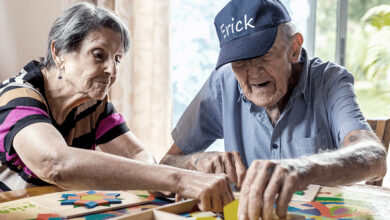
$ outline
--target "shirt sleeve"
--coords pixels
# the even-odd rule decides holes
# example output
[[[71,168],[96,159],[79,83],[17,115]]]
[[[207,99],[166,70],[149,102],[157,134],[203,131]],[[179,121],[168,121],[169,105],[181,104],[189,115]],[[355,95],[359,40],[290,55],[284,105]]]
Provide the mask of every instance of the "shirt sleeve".
[[[3,165],[4,164],[11,170],[15,171],[21,178],[29,183],[32,183],[36,185],[48,185],[46,183],[36,177],[36,175],[26,166],[18,155],[13,146],[13,139],[18,132],[25,127],[34,123],[43,122],[53,124],[48,113],[48,109],[44,98],[36,91],[32,89],[23,87],[15,87],[13,88],[8,88],[0,94],[0,159]]]
[[[176,145],[180,148],[183,153],[188,154],[204,150],[217,139],[223,138],[223,128],[221,106],[221,89],[218,77],[219,72],[214,71],[205,83],[199,92],[192,101],[183,114],[172,132],[172,136]]]
[[[371,129],[361,111],[357,102],[356,97],[354,90],[354,79],[351,73],[349,73],[346,69],[336,66],[331,67],[327,70],[332,72],[332,78],[325,86],[325,91],[328,91],[327,96],[326,102],[328,117],[331,127],[333,135],[333,138],[336,142],[337,146],[341,146],[344,139],[347,134],[354,130],[371,130]]]
[[[115,108],[114,107],[111,102],[105,102],[105,106],[103,111],[99,116],[97,124],[96,135],[96,144],[104,144],[129,131],[129,129],[122,115],[116,112]]]
[[[16,88],[3,92],[0,97],[0,152],[7,153],[1,158],[2,162],[8,161],[16,152],[13,147],[13,139],[18,132],[25,127],[31,124],[39,122],[46,122],[51,124],[51,120],[48,114],[46,103],[42,96],[37,92],[31,89],[22,87],[20,88]]]

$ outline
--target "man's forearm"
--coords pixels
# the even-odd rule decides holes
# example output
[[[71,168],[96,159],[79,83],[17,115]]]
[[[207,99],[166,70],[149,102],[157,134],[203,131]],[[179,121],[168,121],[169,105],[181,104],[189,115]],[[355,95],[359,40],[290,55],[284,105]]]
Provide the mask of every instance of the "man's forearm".
[[[308,181],[308,184],[316,184],[333,186],[336,185],[348,184],[367,179],[376,179],[383,178],[386,172],[386,151],[378,142],[370,140],[364,140],[336,151],[322,153],[298,159],[281,160],[282,165],[288,168],[295,168],[302,177]]]
[[[193,157],[200,153],[196,153],[194,154],[186,155],[182,154],[176,155],[170,154],[166,154],[162,159],[159,164],[163,164],[177,167],[181,168],[194,170],[195,169],[193,163],[192,164]],[[199,156],[201,155],[197,155]]]

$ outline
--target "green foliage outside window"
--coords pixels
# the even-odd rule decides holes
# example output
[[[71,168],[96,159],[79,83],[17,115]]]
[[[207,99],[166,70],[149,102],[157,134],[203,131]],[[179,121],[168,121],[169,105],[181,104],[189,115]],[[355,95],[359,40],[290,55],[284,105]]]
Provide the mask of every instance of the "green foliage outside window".
[[[355,76],[357,99],[364,115],[369,118],[384,117],[390,117],[390,6],[387,0],[356,0],[348,2],[348,22],[346,54],[346,68]],[[334,61],[335,53],[336,21],[336,10],[337,0],[332,0],[328,1],[317,1],[317,22],[315,55],[326,61]]]

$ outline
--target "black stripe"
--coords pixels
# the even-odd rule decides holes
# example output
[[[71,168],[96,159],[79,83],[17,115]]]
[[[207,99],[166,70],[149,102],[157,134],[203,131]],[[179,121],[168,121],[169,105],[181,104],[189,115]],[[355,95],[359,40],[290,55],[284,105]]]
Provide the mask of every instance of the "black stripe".
[[[69,132],[75,127],[76,121],[73,119],[75,118],[75,114],[76,108],[74,108],[67,116],[63,123],[60,125],[59,125],[54,121],[56,120],[52,120],[53,125],[54,125],[64,138],[65,137],[69,134]],[[53,118],[54,118],[51,113],[50,111],[50,117]]]
[[[90,107],[85,110],[77,115],[75,120],[78,121],[88,116],[92,113],[94,113],[99,105],[101,105],[102,101],[100,100],[98,100],[97,103]]]
[[[35,107],[41,109],[45,112],[46,112],[46,106],[42,103],[32,98],[18,98],[12,100],[5,105],[1,107],[0,108],[0,124],[2,124],[12,110],[14,110],[16,106],[26,106],[27,102],[28,103],[27,107]]]
[[[22,170],[19,174],[23,180],[24,180],[29,183],[39,186],[43,186],[52,185],[38,178],[29,178],[29,175],[28,175]]]
[[[7,185],[0,181],[0,189],[3,191],[11,191],[11,190]]]
[[[102,101],[98,100],[97,103],[90,107],[85,110],[76,116],[75,115],[77,108],[75,108],[69,113],[64,121],[61,125],[55,124],[55,126],[65,138],[69,133],[75,126],[80,120],[90,115],[95,112],[98,106],[101,105]]]
[[[5,89],[0,93],[0,96],[9,91],[10,90],[20,88],[26,88],[26,87],[14,85],[12,86],[7,86],[8,84],[9,83],[5,84],[6,85],[2,86],[2,88],[5,87],[7,88],[3,88]]]
[[[16,82],[15,77],[9,79],[9,83],[13,83]]]
[[[38,178],[33,178],[29,176],[29,175],[25,173],[23,169],[18,169],[17,166],[12,165],[12,162],[5,162],[7,163],[2,163],[3,167],[4,165],[6,166],[11,170],[15,172],[25,181],[32,184],[40,186],[50,185],[49,183],[45,182]]]
[[[44,83],[42,74],[39,61],[34,61],[29,62],[24,68],[24,70],[29,74],[26,74],[23,78],[24,81],[27,81],[33,85],[34,87],[43,86]]]
[[[51,120],[47,117],[43,115],[30,115],[19,120],[12,126],[11,127],[9,132],[5,135],[4,140],[4,146],[6,151],[11,155],[15,153],[16,153],[13,147],[13,140],[15,135],[22,129],[31,124],[39,122],[45,122],[51,124]]]
[[[20,98],[15,98],[9,101],[4,107],[9,106],[13,107],[20,106],[36,107],[41,109],[46,112],[47,112],[46,104],[37,99],[29,97],[18,97]]]
[[[6,157],[6,153],[4,152],[0,152],[0,160],[3,165],[7,162]]]
[[[91,148],[95,143],[95,131],[92,131],[92,132],[73,139],[71,146],[74,147],[85,149],[91,149]]]
[[[116,113],[116,109],[114,107],[111,102],[107,102],[106,105],[106,106],[103,112],[99,115],[98,122],[100,122],[105,118],[110,115],[114,113]]]
[[[107,132],[98,139],[97,138],[96,143],[97,145],[106,143],[123,134],[129,131],[129,129],[126,124],[125,122],[114,127]]]

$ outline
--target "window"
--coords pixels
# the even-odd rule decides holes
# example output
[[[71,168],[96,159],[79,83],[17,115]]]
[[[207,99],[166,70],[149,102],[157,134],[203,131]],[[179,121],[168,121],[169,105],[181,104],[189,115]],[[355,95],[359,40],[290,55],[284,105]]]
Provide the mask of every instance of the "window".
[[[364,19],[364,15],[368,16],[370,12],[375,17],[379,19],[386,19],[386,16],[377,16],[379,11],[386,11],[390,13],[390,6],[387,0],[358,0],[354,1],[340,0],[331,0],[327,1],[317,1],[317,13],[315,51],[315,55],[325,61],[337,61],[336,44],[337,46],[337,25],[343,28],[342,22],[343,16],[337,17],[337,12],[348,14],[345,19],[346,25],[345,64],[346,68],[355,76],[355,87],[357,96],[357,100],[363,113],[367,118],[390,117],[390,91],[389,87],[390,79],[390,43],[390,26],[385,26],[378,28],[371,24],[368,19]],[[387,7],[382,5],[387,3]]]
[[[171,71],[172,83],[173,105],[173,127],[174,127],[185,109],[190,103],[210,74],[214,68],[218,57],[219,47],[219,43],[218,38],[215,32],[214,23],[214,18],[218,11],[224,7],[228,0],[172,0],[171,45]],[[216,141],[209,150],[216,150],[223,151],[223,141]]]

